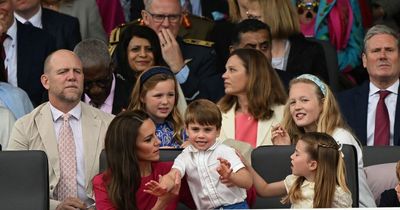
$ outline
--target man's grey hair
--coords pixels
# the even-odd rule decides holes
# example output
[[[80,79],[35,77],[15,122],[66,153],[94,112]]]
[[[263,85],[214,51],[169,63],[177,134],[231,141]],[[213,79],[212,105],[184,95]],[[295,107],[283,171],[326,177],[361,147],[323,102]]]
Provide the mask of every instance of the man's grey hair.
[[[143,3],[144,1],[145,10],[150,10],[150,7],[153,1],[154,0],[144,0]]]
[[[107,44],[104,41],[97,39],[90,38],[92,39],[87,39],[83,40],[75,46],[74,51],[74,52],[80,59],[82,63],[82,65],[84,69],[88,66],[99,65],[109,68],[111,63],[111,58],[109,53]]]
[[[151,6],[154,0],[143,0],[145,8],[145,10],[150,11]],[[180,6],[181,6],[180,0],[170,0],[173,1],[177,1]]]
[[[363,52],[366,53],[366,46],[369,39],[376,35],[385,34],[393,36],[396,40],[398,49],[400,46],[399,39],[399,35],[396,31],[389,27],[385,25],[375,25],[368,30],[364,38],[364,42],[363,43],[364,45]]]

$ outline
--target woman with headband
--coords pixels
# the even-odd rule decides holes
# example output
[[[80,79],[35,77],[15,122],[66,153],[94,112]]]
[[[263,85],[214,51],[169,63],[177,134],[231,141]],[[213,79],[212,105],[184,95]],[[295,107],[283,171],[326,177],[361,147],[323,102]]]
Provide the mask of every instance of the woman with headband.
[[[304,74],[290,81],[289,88],[289,97],[286,105],[282,124],[274,127],[272,133],[272,141],[276,144],[290,144],[291,140],[302,134],[309,132],[322,132],[330,135],[340,144],[347,144],[352,145],[356,148],[358,160],[359,188],[359,194],[360,206],[372,207],[374,204],[373,196],[366,182],[366,178],[363,169],[363,162],[362,151],[359,143],[346,124],[341,115],[339,107],[333,94],[329,87],[316,76],[308,74]]]

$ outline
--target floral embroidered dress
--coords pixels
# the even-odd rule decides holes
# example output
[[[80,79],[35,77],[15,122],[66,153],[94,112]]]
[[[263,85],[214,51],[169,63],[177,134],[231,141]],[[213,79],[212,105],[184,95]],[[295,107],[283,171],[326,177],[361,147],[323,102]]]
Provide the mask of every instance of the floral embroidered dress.
[[[173,138],[174,131],[172,123],[165,121],[165,122],[157,124],[156,125],[156,135],[159,139],[161,142],[160,147],[172,147],[179,148],[180,146],[180,145],[175,138]]]

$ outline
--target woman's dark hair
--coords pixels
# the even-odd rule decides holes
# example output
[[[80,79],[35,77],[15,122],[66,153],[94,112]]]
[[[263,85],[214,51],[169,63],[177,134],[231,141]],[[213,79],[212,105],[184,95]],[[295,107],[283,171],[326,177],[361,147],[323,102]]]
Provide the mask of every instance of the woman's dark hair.
[[[121,75],[129,84],[133,86],[140,72],[137,72],[129,66],[127,55],[127,50],[129,43],[133,37],[137,37],[145,39],[149,41],[153,53],[154,61],[154,65],[164,65],[165,62],[163,61],[162,57],[160,44],[158,36],[152,29],[146,26],[132,24],[127,26],[126,26],[120,36],[119,42],[116,47],[116,53],[115,57],[116,61],[116,73]]]
[[[138,110],[134,110],[132,111],[125,111],[116,116],[109,125],[105,138],[105,149],[108,168],[105,173],[104,180],[110,200],[117,209],[132,210],[136,210],[137,208],[136,193],[140,186],[141,181],[140,168],[138,164],[136,142],[139,132],[139,130],[145,120],[150,118],[145,112]]]

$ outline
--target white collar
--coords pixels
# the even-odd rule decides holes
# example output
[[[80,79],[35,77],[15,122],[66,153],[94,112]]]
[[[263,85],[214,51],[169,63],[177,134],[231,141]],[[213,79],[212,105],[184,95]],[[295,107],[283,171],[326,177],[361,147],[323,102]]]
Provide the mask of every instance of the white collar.
[[[26,23],[24,22],[28,21],[34,26],[38,28],[42,28],[42,23],[41,19],[42,15],[42,9],[40,6],[39,9],[37,13],[33,15],[30,19],[26,19],[19,15],[15,12],[14,13],[15,18],[22,23]]]
[[[397,81],[387,88],[385,89],[397,95],[398,93],[399,83],[400,85],[399,78]],[[382,89],[380,89],[371,82],[370,83],[370,87],[369,85],[370,90],[369,92],[369,96],[371,96],[375,94],[379,91]]]
[[[64,113],[56,108],[49,102],[48,102],[50,106],[51,111],[53,119],[53,122],[55,122],[61,117],[65,114]],[[75,107],[68,112],[68,113],[76,119],[79,120],[81,117],[81,103],[79,102]]]

